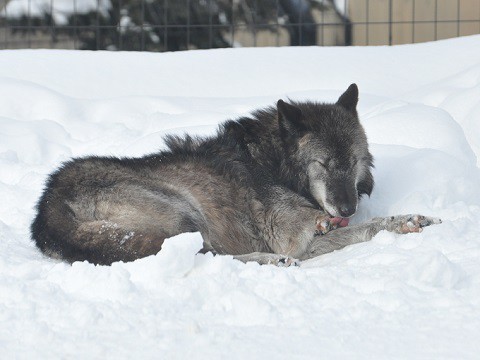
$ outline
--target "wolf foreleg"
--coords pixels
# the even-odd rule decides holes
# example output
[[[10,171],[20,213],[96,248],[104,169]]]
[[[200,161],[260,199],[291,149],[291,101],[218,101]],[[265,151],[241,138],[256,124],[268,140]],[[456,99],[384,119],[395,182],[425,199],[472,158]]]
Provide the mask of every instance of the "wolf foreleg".
[[[366,223],[339,228],[331,231],[325,235],[321,236],[316,236],[305,253],[300,259],[304,260],[337,250],[352,244],[369,241],[381,230],[385,230],[401,234],[416,232],[420,232],[427,226],[441,223],[441,219],[419,215],[399,215],[382,218],[375,218]]]

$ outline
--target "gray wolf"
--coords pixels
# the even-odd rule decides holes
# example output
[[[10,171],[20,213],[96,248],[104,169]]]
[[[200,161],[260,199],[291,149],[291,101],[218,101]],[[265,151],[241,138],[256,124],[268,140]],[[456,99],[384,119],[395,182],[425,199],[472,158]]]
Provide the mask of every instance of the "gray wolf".
[[[130,261],[160,252],[164,239],[185,232],[200,232],[204,240],[203,252],[232,255],[238,260],[287,265],[339,249],[350,244],[366,241],[383,229],[400,233],[417,232],[441,220],[419,215],[406,215],[374,219],[364,224],[348,226],[348,219],[356,212],[360,196],[371,194],[374,184],[372,174],[373,158],[369,151],[366,136],[357,114],[358,88],[354,83],[332,104],[312,102],[278,101],[276,105],[256,111],[251,116],[223,122],[215,136],[203,138],[170,136],[166,138],[167,150],[139,158],[89,157],[70,160],[50,176],[37,206],[37,215],[31,227],[32,238],[45,254],[71,262],[85,260],[97,264],[110,264],[116,261]]]

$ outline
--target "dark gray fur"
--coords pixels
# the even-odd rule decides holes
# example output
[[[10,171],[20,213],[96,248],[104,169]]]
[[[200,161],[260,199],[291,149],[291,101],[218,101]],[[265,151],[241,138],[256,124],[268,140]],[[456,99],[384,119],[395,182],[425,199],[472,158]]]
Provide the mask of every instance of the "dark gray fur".
[[[357,116],[358,89],[353,83],[335,104],[278,101],[277,106],[253,112],[252,116],[225,122],[211,138],[167,137],[168,150],[140,158],[87,157],[69,161],[51,175],[37,207],[38,213],[31,227],[32,236],[38,246],[45,254],[72,262],[86,260],[98,264],[110,264],[115,261],[130,261],[156,253],[160,250],[164,239],[185,232],[201,231],[204,241],[204,251],[233,255],[243,261],[257,261],[261,263],[291,263],[291,259],[305,259],[338,249],[350,244],[368,240],[382,229],[400,232],[418,231],[437,220],[431,218],[408,216],[377,219],[365,224],[338,229],[328,221],[332,217],[349,217],[355,213],[360,195],[370,195],[374,185],[371,170],[373,160],[368,148],[366,136]]]

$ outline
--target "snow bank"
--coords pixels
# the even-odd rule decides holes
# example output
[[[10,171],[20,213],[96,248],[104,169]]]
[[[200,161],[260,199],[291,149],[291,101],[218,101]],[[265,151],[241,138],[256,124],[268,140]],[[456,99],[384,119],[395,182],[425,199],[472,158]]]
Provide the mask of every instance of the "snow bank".
[[[157,54],[54,51],[36,50],[0,52],[0,327],[2,356],[22,358],[216,358],[409,358],[477,358],[480,332],[480,197],[478,160],[480,153],[480,36],[398,47],[233,49]],[[183,234],[166,242],[160,254],[129,263],[116,263],[109,267],[81,263],[67,264],[43,257],[31,242],[28,229],[34,215],[34,207],[48,174],[69,157],[91,154],[139,156],[162,148],[164,133],[212,134],[219,122],[248,113],[252,109],[274,103],[278,98],[333,100],[353,81],[360,87],[360,116],[367,132],[376,161],[376,187],[371,198],[363,199],[354,223],[376,216],[415,212],[441,217],[445,223],[405,237],[381,231],[371,242],[351,246],[304,263],[301,268],[279,268],[240,263],[227,256],[195,255],[202,243],[200,234]]]

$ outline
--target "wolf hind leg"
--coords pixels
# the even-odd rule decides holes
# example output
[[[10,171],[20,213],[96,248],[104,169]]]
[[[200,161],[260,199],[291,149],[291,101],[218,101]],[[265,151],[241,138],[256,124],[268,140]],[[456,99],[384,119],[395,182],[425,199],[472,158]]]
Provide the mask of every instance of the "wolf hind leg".
[[[73,244],[75,245],[69,253],[64,252],[64,255],[70,262],[87,260],[96,264],[109,265],[116,261],[132,261],[139,258],[155,254],[159,252],[164,241],[168,235],[158,232],[154,233],[123,226],[115,222],[104,220],[96,220],[82,223],[76,230],[73,236]]]
[[[116,187],[100,193],[95,197],[87,197],[88,201],[71,203],[70,206],[75,216],[75,227],[68,238],[72,256],[65,256],[69,261],[84,260],[100,264],[110,264],[116,261],[130,261],[158,253],[165,239],[186,232],[198,231],[201,215],[179,194],[161,188],[155,191],[145,187],[136,185],[126,185]]]

